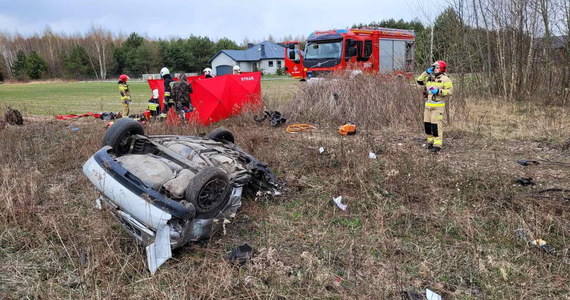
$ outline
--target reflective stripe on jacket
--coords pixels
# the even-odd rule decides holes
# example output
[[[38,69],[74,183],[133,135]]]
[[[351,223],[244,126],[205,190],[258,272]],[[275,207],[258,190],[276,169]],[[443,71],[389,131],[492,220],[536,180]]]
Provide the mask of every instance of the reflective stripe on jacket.
[[[428,98],[426,102],[426,106],[444,106],[446,97],[453,94],[453,86],[452,82],[448,76],[444,72],[438,76],[431,75],[424,71],[417,79],[417,81],[423,81],[427,90]],[[432,87],[439,89],[438,93],[434,95],[428,90]]]
[[[124,82],[119,82],[118,85],[121,98],[122,101],[130,101],[131,99],[131,97],[129,89],[128,84]]]

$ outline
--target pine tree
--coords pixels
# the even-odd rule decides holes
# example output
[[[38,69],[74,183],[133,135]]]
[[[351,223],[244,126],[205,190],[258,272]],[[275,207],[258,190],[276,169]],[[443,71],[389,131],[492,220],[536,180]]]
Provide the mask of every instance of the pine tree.
[[[43,78],[46,74],[48,70],[48,66],[46,61],[38,54],[34,51],[32,51],[26,60],[26,72],[30,79],[39,79]]]

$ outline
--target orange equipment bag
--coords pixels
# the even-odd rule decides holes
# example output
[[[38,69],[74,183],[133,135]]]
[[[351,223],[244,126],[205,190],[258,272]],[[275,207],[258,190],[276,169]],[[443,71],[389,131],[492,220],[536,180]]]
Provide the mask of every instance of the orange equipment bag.
[[[346,122],[344,125],[340,126],[338,131],[340,135],[352,135],[356,134],[356,125],[351,122]]]

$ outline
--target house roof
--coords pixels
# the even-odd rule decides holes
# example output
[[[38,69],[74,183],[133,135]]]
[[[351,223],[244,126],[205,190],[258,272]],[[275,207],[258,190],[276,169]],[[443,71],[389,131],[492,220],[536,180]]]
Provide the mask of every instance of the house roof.
[[[209,62],[213,61],[216,57],[222,53],[224,53],[230,57],[237,62],[243,62],[258,61],[262,59],[284,59],[284,47],[269,41],[264,41],[245,50],[221,50],[212,57]]]

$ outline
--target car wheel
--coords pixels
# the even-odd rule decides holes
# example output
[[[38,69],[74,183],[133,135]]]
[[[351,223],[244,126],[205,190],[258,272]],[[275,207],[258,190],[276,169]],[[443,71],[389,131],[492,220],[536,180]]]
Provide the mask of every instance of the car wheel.
[[[229,130],[222,128],[217,128],[210,132],[206,137],[213,140],[224,143],[234,143],[235,141],[234,136]]]
[[[209,166],[198,172],[188,185],[185,192],[185,200],[193,204],[196,210],[196,218],[211,218],[217,216],[222,208],[223,210],[229,199],[228,191],[229,189],[229,177],[222,169],[213,166]]]
[[[122,118],[112,124],[108,129],[103,139],[103,146],[110,146],[114,149],[111,150],[118,156],[125,154],[129,152],[132,140],[132,136],[137,134],[144,135],[144,129],[142,125],[138,122],[132,119],[126,118]]]

